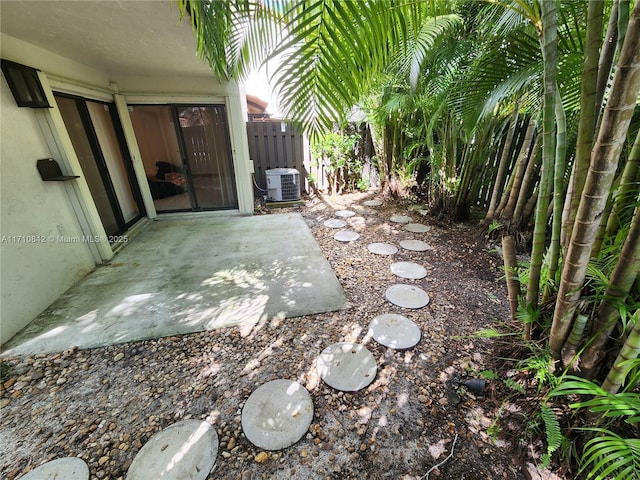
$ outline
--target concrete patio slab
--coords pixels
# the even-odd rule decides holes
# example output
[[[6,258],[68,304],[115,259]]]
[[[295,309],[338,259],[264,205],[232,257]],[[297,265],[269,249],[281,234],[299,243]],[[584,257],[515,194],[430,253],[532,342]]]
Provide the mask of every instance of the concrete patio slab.
[[[343,309],[349,306],[346,297],[335,275],[302,217],[295,213],[251,217],[227,216],[171,217],[155,221],[107,264],[95,269],[3,347],[3,356],[22,354],[50,353],[74,347],[88,348],[240,325],[243,334],[274,318],[289,318]]]

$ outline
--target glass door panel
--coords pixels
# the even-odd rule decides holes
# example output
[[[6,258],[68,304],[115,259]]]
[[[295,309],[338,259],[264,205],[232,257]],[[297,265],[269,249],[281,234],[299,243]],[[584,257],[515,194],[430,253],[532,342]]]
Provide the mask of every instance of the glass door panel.
[[[158,212],[192,210],[192,203],[190,192],[190,186],[187,180],[171,107],[155,105],[151,106],[134,106],[130,112],[132,123],[155,207]]]
[[[128,223],[140,217],[140,208],[134,195],[130,181],[111,116],[109,105],[87,101],[87,107],[109,174],[125,223]]]
[[[56,96],[56,100],[82,170],[107,235],[115,235],[120,229],[117,215],[113,208],[109,193],[103,181],[103,177],[93,150],[77,105],[76,99],[66,97]]]
[[[176,106],[187,161],[194,189],[195,207],[199,209],[214,209],[237,208],[237,198],[232,158],[230,154],[229,135],[224,106]]]
[[[237,208],[237,197],[225,107],[221,105],[211,106],[192,106],[146,105],[133,107],[130,114],[155,206],[158,212],[211,210]]]

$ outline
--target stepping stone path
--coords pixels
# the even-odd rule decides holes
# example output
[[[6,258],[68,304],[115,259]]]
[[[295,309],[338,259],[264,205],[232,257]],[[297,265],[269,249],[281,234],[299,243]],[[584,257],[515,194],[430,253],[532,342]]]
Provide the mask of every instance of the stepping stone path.
[[[377,370],[376,360],[369,350],[362,345],[348,342],[339,342],[331,345],[322,351],[317,361],[317,371],[322,380],[330,386],[340,391],[357,391],[366,387],[374,380]]]
[[[219,447],[218,433],[208,422],[192,419],[178,422],[153,435],[136,455],[126,474],[126,480],[205,480],[214,467]],[[266,450],[279,450],[295,444],[307,433],[313,419],[314,408],[310,393],[299,383],[283,378],[261,385],[249,396],[242,410],[241,425],[246,438],[257,447]],[[326,347],[317,358],[317,370],[320,377],[326,384],[338,390],[351,392],[360,390],[372,384],[377,372],[377,363],[371,352],[364,345],[348,342],[339,342]],[[406,349],[415,346],[421,339],[421,328],[408,318],[398,314],[389,313],[374,317],[369,326],[369,335],[385,347],[396,349]],[[21,480],[89,480],[88,464],[78,457],[65,457],[45,463],[23,476]],[[400,307],[416,309],[429,305],[430,297],[424,290],[412,285],[395,284],[385,291],[386,300]],[[418,279],[427,276],[426,268],[412,262],[396,262],[391,265],[392,273],[405,278]],[[405,223],[405,230],[419,233],[429,231],[429,226],[411,223],[412,219],[405,215],[393,215],[390,220],[397,223]],[[392,255],[398,252],[398,247],[385,243],[368,244],[368,251],[380,255]],[[405,250],[424,251],[430,248],[427,243],[417,240],[404,240],[399,243]],[[333,238],[342,242],[352,242],[361,236],[355,231],[345,230],[336,233]],[[324,222],[325,227],[342,228],[347,224],[337,217]],[[355,212],[342,209],[334,214],[338,217],[346,218],[354,216]],[[382,201],[370,200],[363,203],[367,206],[381,206]]]
[[[65,457],[50,461],[36,468],[20,478],[20,480],[89,480],[89,469],[87,465],[82,459],[75,457]]]
[[[398,314],[385,314],[377,316],[373,319],[369,326],[369,334],[379,343],[387,347],[395,349],[406,349],[415,346],[419,341],[421,337],[421,332],[419,327],[412,321],[406,317]]]
[[[293,445],[303,437],[308,430],[313,418],[314,409],[312,399],[308,392],[303,386],[296,382],[284,379],[279,379],[264,384],[258,388],[249,396],[242,410],[242,429],[248,440],[258,447],[267,450],[279,450]]]
[[[408,216],[404,215],[394,215],[390,217],[390,221],[396,223],[408,223],[412,222],[412,218]]]
[[[426,277],[427,273],[426,269],[420,265],[413,262],[396,262],[391,265],[391,271],[396,275],[403,278],[410,279],[420,279]]]
[[[356,232],[348,230],[338,232],[334,235],[334,239],[339,241],[342,242],[351,242],[356,240],[361,236]]]
[[[418,287],[411,285],[396,284],[391,286],[386,290],[385,295],[388,301],[398,306],[405,308],[417,309],[426,306],[430,301],[429,295],[425,291]]]
[[[218,450],[218,436],[215,429],[208,422],[197,420],[186,420],[174,424],[156,434],[143,446],[134,459],[126,475],[126,480],[203,480],[207,478],[215,463]]]
[[[335,212],[335,216],[343,218],[347,218],[355,216],[357,214],[353,211],[349,210],[341,210]]]
[[[334,219],[329,219],[324,222],[324,225],[329,228],[342,228],[346,226],[346,222],[342,220],[333,218]]]
[[[399,243],[401,247],[407,250],[414,251],[424,251],[432,249],[426,242],[419,240],[403,240]]]
[[[373,243],[368,245],[368,250],[372,253],[379,255],[392,255],[398,252],[398,248],[393,245],[385,243]]]
[[[415,233],[424,233],[428,232],[431,228],[431,227],[423,224],[415,223],[408,223],[403,226],[404,230]]]

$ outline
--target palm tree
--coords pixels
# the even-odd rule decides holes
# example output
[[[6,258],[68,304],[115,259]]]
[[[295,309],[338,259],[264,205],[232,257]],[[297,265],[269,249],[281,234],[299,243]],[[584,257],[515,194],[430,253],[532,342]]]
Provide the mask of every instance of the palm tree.
[[[562,348],[569,332],[584,282],[593,244],[599,227],[599,223],[608,198],[622,148],[624,144],[640,89],[640,3],[637,3],[632,14],[603,116],[590,159],[590,165],[578,210],[569,247],[565,258],[550,336],[549,345],[554,358],[560,359]]]
[[[272,0],[265,2],[254,0],[198,1],[176,0],[183,15],[189,14],[198,39],[198,51],[210,64],[218,78],[241,78],[249,68],[268,58],[280,57],[280,65],[274,74],[282,107],[286,115],[300,124],[306,132],[313,133],[330,130],[334,122],[342,120],[364,92],[381,74],[401,49],[405,54],[403,64],[415,82],[425,54],[438,36],[459,23],[460,17],[451,14],[452,2],[443,1],[415,2],[410,0],[390,1],[357,0],[346,2],[339,0]]]

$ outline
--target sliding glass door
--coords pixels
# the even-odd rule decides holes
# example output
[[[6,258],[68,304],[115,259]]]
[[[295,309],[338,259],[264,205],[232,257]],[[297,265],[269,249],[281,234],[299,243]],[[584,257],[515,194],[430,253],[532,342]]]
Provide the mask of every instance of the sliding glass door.
[[[225,105],[194,106],[174,105],[139,105],[132,108],[131,117],[156,210],[160,212],[214,210],[238,208],[237,196]]]
[[[125,147],[120,125],[115,110],[115,105],[55,93],[56,101],[91,193],[106,233],[110,236],[123,232],[145,214],[140,192],[135,177],[131,160]]]

